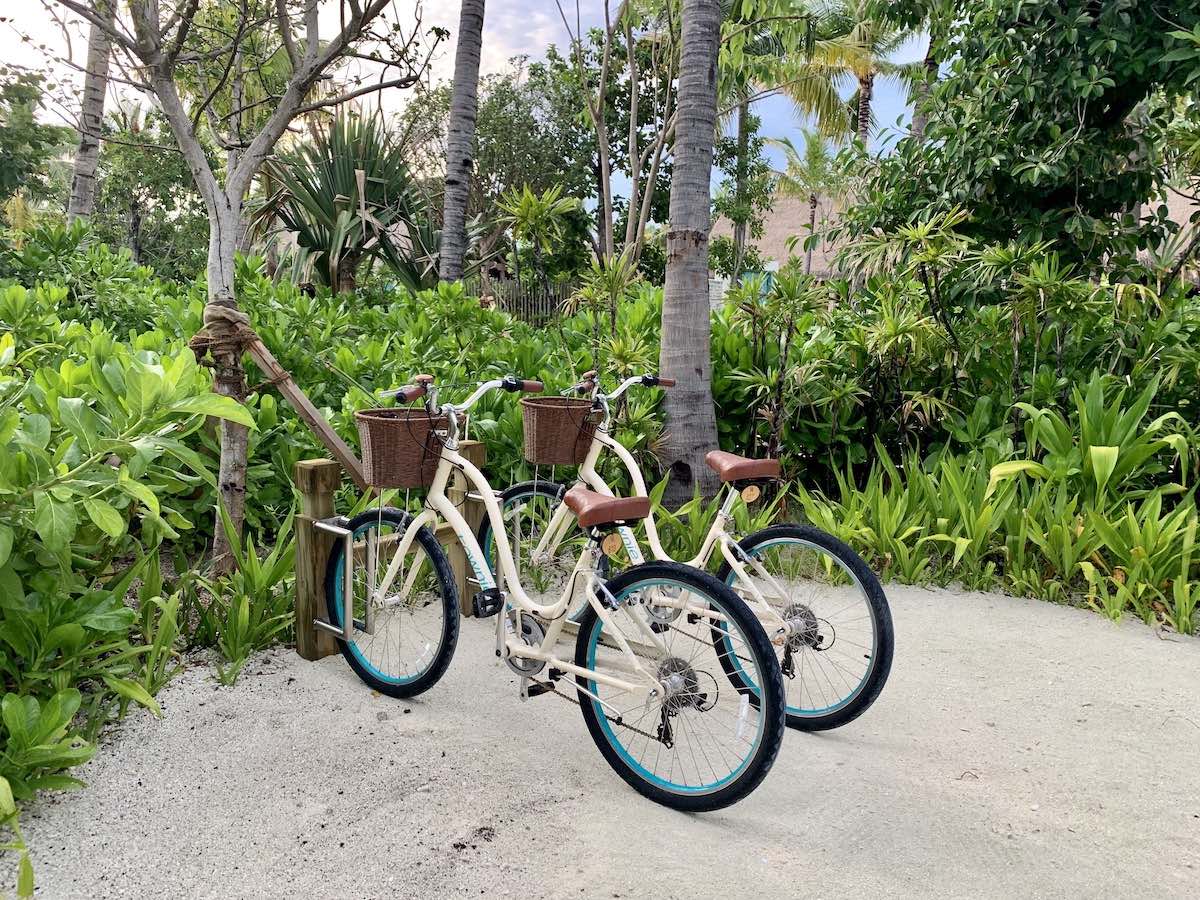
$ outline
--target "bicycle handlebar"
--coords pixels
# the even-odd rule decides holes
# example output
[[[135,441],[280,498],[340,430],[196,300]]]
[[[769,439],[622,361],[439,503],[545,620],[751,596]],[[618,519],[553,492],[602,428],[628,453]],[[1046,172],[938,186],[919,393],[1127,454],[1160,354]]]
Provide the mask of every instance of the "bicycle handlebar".
[[[615,391],[607,395],[598,394],[599,382],[596,370],[583,373],[580,381],[566,390],[563,394],[576,393],[591,393],[595,399],[603,398],[608,401],[616,399],[630,387],[637,384],[648,387],[656,387],[667,388],[676,386],[676,379],[663,377],[653,374],[646,374],[626,379]]]
[[[427,387],[423,384],[414,384],[395,389],[380,392],[380,396],[385,397],[394,397],[403,402],[411,402],[427,394]]]
[[[613,392],[605,397],[609,401],[615,400],[629,388],[638,384],[648,387],[661,387],[666,388],[675,386],[675,379],[661,377],[653,373],[628,378]]]

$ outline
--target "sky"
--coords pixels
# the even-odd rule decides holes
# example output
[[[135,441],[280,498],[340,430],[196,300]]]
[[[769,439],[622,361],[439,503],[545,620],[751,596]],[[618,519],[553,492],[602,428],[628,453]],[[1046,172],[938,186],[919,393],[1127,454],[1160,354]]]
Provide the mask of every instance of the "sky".
[[[55,7],[53,0],[25,0],[19,5],[3,0],[0,4],[0,60],[40,70],[53,77],[80,80],[80,75],[53,61],[53,57],[70,54],[80,64],[86,51],[86,31],[77,23],[69,29],[68,38],[45,6]],[[514,56],[540,57],[549,43],[565,46],[569,37],[554,0],[488,0],[481,65],[483,74],[503,71]],[[455,0],[398,0],[397,5],[410,23],[413,10],[420,8],[424,28],[436,26],[450,30],[450,38],[443,43],[432,63],[432,79],[450,78],[453,70],[453,51],[460,4]],[[871,144],[877,149],[887,145],[894,135],[898,119],[904,128],[911,114],[901,90],[894,84],[884,82],[877,85],[875,114],[879,129]],[[799,145],[804,122],[798,120],[789,100],[778,96],[757,101],[754,110],[762,122],[761,133],[768,138],[789,137]],[[584,27],[603,22],[603,0],[580,0]],[[915,39],[899,51],[895,61],[921,60],[924,53],[924,39]],[[334,29],[337,3],[327,3],[328,32]],[[574,25],[574,2],[565,0],[564,5]],[[50,114],[59,122],[70,115],[62,110]],[[779,163],[778,151],[767,148],[774,165]],[[402,104],[403,97],[388,98],[384,105]],[[853,85],[845,85],[844,95],[853,93]]]

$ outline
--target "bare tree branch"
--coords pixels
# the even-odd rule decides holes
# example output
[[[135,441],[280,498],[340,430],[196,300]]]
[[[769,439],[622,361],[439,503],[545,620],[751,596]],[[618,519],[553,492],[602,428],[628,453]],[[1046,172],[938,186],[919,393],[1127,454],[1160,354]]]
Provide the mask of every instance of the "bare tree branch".
[[[178,20],[178,27],[175,38],[170,49],[166,52],[166,65],[173,65],[184,46],[193,23],[199,6],[199,0],[187,0],[187,7],[181,7],[184,11],[173,16],[172,21]],[[173,26],[169,25],[168,31]]]
[[[83,3],[76,0],[53,0],[58,4],[73,12],[91,24],[103,29],[110,39],[129,52],[136,52],[136,46],[133,40],[117,25],[108,22],[93,10],[90,3]]]
[[[300,67],[300,56],[295,41],[287,8],[287,0],[275,0],[276,16],[282,42],[294,73]]]
[[[391,88],[405,88],[410,87],[420,79],[420,73],[414,73],[406,76],[365,86],[356,90],[345,93],[338,96],[314,102],[298,108],[295,113],[299,115],[339,105],[362,96]]]

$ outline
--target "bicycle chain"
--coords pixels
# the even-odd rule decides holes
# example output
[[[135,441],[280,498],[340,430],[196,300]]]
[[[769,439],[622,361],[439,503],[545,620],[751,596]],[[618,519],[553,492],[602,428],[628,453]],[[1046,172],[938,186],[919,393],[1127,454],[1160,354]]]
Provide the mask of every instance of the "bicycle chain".
[[[627,729],[639,735],[654,741],[661,741],[660,737],[626,723],[605,713],[604,718],[614,724]],[[559,690],[555,685],[550,692],[577,706],[581,706],[580,702]]]

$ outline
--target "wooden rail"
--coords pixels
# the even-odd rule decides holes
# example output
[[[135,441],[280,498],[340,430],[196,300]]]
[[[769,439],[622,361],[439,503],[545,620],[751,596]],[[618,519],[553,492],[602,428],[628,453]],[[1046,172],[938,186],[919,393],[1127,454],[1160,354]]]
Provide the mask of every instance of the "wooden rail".
[[[327,459],[311,459],[298,462],[295,467],[295,482],[301,498],[301,509],[296,521],[296,572],[295,623],[297,653],[306,660],[316,660],[338,652],[337,640],[332,635],[313,627],[314,618],[328,620],[326,593],[326,572],[330,553],[337,538],[315,527],[316,522],[334,516],[334,497],[348,471],[353,479],[353,471],[339,462]],[[447,554],[457,589],[462,615],[471,615],[471,598],[478,589],[465,552],[448,526],[442,525],[436,533]],[[465,480],[461,473],[455,473],[447,490],[447,495],[461,511],[474,531],[485,515],[482,502],[469,497]],[[486,448],[481,442],[463,440],[459,445],[461,455],[481,468],[486,462]]]

